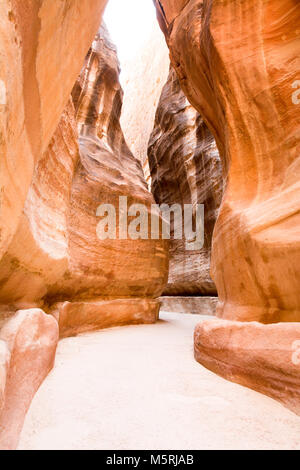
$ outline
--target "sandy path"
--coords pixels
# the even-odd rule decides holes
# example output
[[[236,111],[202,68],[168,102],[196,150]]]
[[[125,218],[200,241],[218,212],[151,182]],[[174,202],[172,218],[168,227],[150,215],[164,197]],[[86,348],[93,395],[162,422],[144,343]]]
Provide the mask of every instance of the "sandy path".
[[[194,326],[205,316],[161,313],[161,322],[155,325],[125,327],[112,329],[63,340],[59,344],[55,368],[43,384],[33,402],[25,424],[19,449],[217,449],[285,449],[300,449],[300,418],[271,399],[235,384],[226,381],[208,371],[194,361],[192,340]]]

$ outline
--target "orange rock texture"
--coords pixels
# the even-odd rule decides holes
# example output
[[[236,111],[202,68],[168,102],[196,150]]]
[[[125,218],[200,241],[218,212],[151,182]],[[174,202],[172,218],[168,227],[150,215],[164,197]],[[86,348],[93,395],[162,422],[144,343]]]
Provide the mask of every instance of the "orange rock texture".
[[[37,390],[53,366],[58,338],[58,326],[56,320],[39,309],[29,309],[19,311],[12,317],[3,322],[0,333],[0,347],[1,355],[0,378],[1,382],[0,387],[0,450],[8,450],[16,448],[28,408]]]
[[[122,103],[122,90],[119,83],[119,66],[115,47],[110,42],[105,26],[100,29],[86,59],[85,65],[72,93],[74,101],[70,100],[47,150],[36,165],[19,226],[8,249],[0,263],[0,277],[1,281],[0,298],[2,304],[25,308],[35,306],[51,312],[52,304],[63,301],[88,301],[88,311],[91,307],[90,301],[98,298],[105,299],[147,298],[156,318],[158,301],[149,300],[159,297],[166,283],[168,267],[167,242],[159,240],[145,240],[119,239],[118,234],[116,240],[100,240],[97,235],[97,207],[103,203],[113,204],[118,210],[120,196],[128,196],[128,206],[134,203],[143,203],[150,209],[154,200],[144,180],[141,164],[131,153],[125,141],[119,122]],[[128,303],[129,323],[131,319],[130,310],[133,304],[131,299]],[[82,304],[82,322],[84,323],[84,304]],[[97,326],[101,327],[101,320],[97,320]]]
[[[0,116],[1,188],[0,315],[0,376],[0,448],[15,448],[28,406],[39,385],[52,367],[58,336],[68,336],[92,329],[118,325],[155,322],[158,316],[159,297],[167,281],[168,263],[167,242],[158,240],[100,240],[97,236],[97,209],[100,204],[107,203],[117,206],[119,196],[128,196],[128,204],[143,203],[149,208],[154,201],[143,177],[142,166],[127,147],[119,122],[122,103],[122,92],[119,82],[119,67],[115,48],[111,43],[104,27],[100,29],[91,49],[92,42],[99,28],[105,0],[54,0],[19,2],[5,0],[0,6]]]
[[[71,260],[68,273],[69,280],[65,283],[67,290],[67,296],[62,293],[66,299],[89,300],[100,297],[108,300],[108,310],[112,299],[121,299],[122,310],[126,311],[126,298],[127,302],[128,323],[136,323],[138,317],[141,323],[143,319],[142,312],[145,312],[145,322],[149,321],[151,311],[153,322],[157,316],[159,301],[154,301],[161,293],[167,280],[168,264],[167,242],[160,240],[141,240],[121,239],[122,234],[117,231],[116,239],[99,240],[97,236],[97,224],[99,220],[96,216],[97,207],[102,203],[113,204],[118,210],[120,197],[128,197],[128,206],[132,204],[145,204],[149,210],[154,200],[146,185],[140,161],[133,156],[126,143],[119,123],[123,93],[119,81],[119,66],[116,50],[109,38],[106,28],[103,24],[86,59],[86,64],[72,92],[75,105],[79,136],[80,158],[73,179],[71,194],[69,250]],[[143,307],[139,316],[134,320],[132,316],[136,309],[131,299],[145,299],[142,304],[148,303],[148,307]],[[91,310],[90,301],[87,305],[87,312]],[[101,314],[96,301],[95,310]],[[108,326],[108,322],[104,318],[103,326]],[[82,315],[86,314],[82,305]],[[100,326],[100,319],[95,323]],[[117,323],[112,318],[112,325]],[[124,315],[122,323],[126,322]]]
[[[277,327],[272,334],[273,342],[280,341],[281,333],[294,330],[279,322],[300,322],[300,267],[299,223],[300,177],[298,106],[292,98],[294,85],[299,76],[299,32],[300,6],[298,0],[242,1],[156,0],[159,21],[167,39],[173,64],[179,77],[182,88],[191,102],[204,118],[216,140],[226,173],[226,189],[214,234],[212,253],[212,273],[219,295],[218,316],[224,319],[249,322],[276,323]],[[221,356],[215,357],[211,348],[210,368],[238,381],[240,376],[229,373],[230,368],[219,368]],[[254,355],[255,344],[244,327],[245,336],[240,345]],[[261,390],[259,381],[246,373],[242,383]],[[225,325],[218,337],[220,348],[228,339]],[[273,395],[274,383],[270,380],[264,391]],[[274,367],[278,367],[278,374],[285,375],[283,364],[275,361]],[[295,334],[290,334],[290,355]],[[290,365],[290,359],[285,355],[286,371]],[[266,338],[265,347],[262,339],[261,349],[268,348],[269,342]],[[285,394],[292,393],[292,388],[287,385]],[[208,341],[215,346],[213,333]],[[226,355],[230,365],[230,355]],[[265,378],[269,380],[266,369]],[[199,350],[196,355],[200,359]]]
[[[150,188],[150,174],[147,155],[148,141],[154,125],[155,115],[162,89],[168,77],[170,62],[169,55],[169,51],[162,33],[159,27],[158,23],[153,25],[153,31],[148,40],[144,42],[143,47],[136,56],[122,63],[122,82],[124,90],[124,97],[120,122],[127,142],[130,149],[133,153],[142,163],[146,180]]]
[[[16,0],[2,0],[0,7],[0,123],[0,171],[1,197],[0,227],[1,231],[0,258],[5,252],[17,228],[35,167],[35,163],[42,157],[58,124],[85,56],[99,25],[106,0],[70,0],[62,2],[61,0],[30,0],[23,2]]]
[[[168,284],[164,292],[165,295],[207,295],[216,294],[216,288],[210,276],[210,263],[212,235],[222,197],[222,190],[223,184],[221,162],[215,141],[200,115],[190,104],[181,89],[179,81],[173,68],[171,67],[168,79],[162,91],[156,114],[154,128],[149,142],[148,155],[152,184],[151,189],[157,204],[180,204],[183,208],[185,204],[204,204],[204,210],[205,218],[204,222],[205,236],[203,248],[199,250],[186,250],[186,239],[178,240],[172,239],[170,246],[170,263]],[[171,223],[173,229],[174,219]]]

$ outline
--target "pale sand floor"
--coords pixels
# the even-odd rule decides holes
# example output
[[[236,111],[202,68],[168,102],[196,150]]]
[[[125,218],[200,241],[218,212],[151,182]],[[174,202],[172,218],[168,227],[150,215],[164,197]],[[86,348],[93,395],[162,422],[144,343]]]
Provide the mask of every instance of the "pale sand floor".
[[[193,331],[195,324],[206,317],[196,315],[176,314],[163,312],[159,323],[155,325],[132,326],[105,330],[73,338],[64,339],[59,344],[55,367],[38,392],[33,402],[24,427],[19,449],[159,449],[300,449],[300,418],[271,399],[255,392],[224,380],[204,368],[193,360]]]

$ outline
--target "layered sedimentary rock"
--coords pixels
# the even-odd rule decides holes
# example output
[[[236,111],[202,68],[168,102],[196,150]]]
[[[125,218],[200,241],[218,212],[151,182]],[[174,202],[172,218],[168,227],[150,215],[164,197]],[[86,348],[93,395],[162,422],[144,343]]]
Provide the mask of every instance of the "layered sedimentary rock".
[[[216,294],[216,288],[210,276],[210,263],[212,235],[222,196],[222,172],[219,154],[213,137],[199,114],[190,104],[181,89],[179,81],[173,68],[171,67],[168,79],[163,89],[157,109],[154,127],[149,143],[148,154],[152,184],[151,189],[157,204],[180,204],[183,209],[185,204],[190,204],[194,207],[198,204],[204,204],[204,244],[201,250],[187,250],[185,237],[180,240],[172,239],[170,246],[170,264],[168,284],[165,290],[164,295],[207,295]],[[171,233],[174,233],[174,219],[171,219]]]
[[[120,122],[127,142],[130,149],[133,153],[142,163],[145,176],[147,182],[150,188],[150,174],[147,155],[148,141],[153,128],[156,110],[160,97],[162,89],[168,77],[169,67],[170,62],[168,49],[161,31],[158,24],[154,24],[152,33],[148,40],[142,44],[136,56],[122,63],[122,82],[124,90],[124,98]]]
[[[72,336],[89,331],[131,324],[149,324],[154,323],[158,320],[160,304],[156,299],[136,298],[126,298],[122,299],[101,300],[68,302],[61,302],[53,305],[52,312],[60,327],[60,338]]]
[[[218,315],[224,319],[249,322],[245,328],[243,347],[254,357],[255,343],[252,339],[253,321],[278,324],[272,335],[272,342],[280,341],[281,335],[290,335],[290,351],[291,355],[295,324],[286,325],[279,322],[300,322],[300,262],[299,223],[300,177],[298,106],[292,98],[299,70],[299,32],[300,6],[297,0],[246,1],[178,0],[179,1],[161,0],[156,2],[160,23],[166,35],[171,54],[171,60],[180,79],[181,85],[190,101],[202,115],[215,137],[227,175],[226,190],[214,234],[212,256],[212,273],[219,295]],[[225,325],[215,341],[213,334],[205,335],[207,339],[206,348],[211,352],[209,367],[234,380],[241,381],[239,374],[230,375],[229,368],[218,367],[223,358],[212,354],[218,340],[220,352],[227,339],[227,329],[232,327]],[[240,370],[245,366],[243,383],[260,390],[259,379],[251,376],[242,360]],[[284,355],[284,360],[272,363],[282,379],[290,365],[288,355]],[[263,390],[273,396],[274,384],[266,373],[265,379],[270,385]],[[262,334],[261,355],[266,353],[270,342]],[[284,388],[285,400],[294,390],[288,382]],[[199,335],[206,333],[201,325],[197,330]],[[261,324],[260,331],[270,331]],[[198,346],[196,357],[201,359]],[[300,368],[293,373],[300,375]],[[231,360],[227,355],[229,366]]]

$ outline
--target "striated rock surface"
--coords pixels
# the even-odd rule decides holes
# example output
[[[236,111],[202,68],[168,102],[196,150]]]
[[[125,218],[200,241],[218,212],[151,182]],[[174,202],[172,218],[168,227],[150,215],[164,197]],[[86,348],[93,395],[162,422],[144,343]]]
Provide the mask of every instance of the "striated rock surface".
[[[11,449],[16,447],[27,409],[37,389],[53,365],[58,335],[58,328],[56,320],[41,310],[29,308],[40,305],[50,285],[57,283],[64,272],[67,258],[66,208],[70,190],[68,180],[78,155],[75,121],[70,120],[73,110],[71,101],[62,118],[62,114],[91,42],[99,26],[106,1],[102,0],[35,0],[23,2],[15,0],[2,0],[0,4],[0,235],[0,449]],[[50,145],[51,139],[61,118],[61,123]],[[15,313],[19,308],[29,309]]]
[[[170,264],[168,284],[165,290],[164,295],[207,295],[216,294],[216,288],[210,276],[210,263],[212,235],[222,195],[222,172],[220,159],[214,139],[198,112],[191,106],[181,89],[179,81],[173,68],[171,68],[167,82],[163,88],[156,114],[154,129],[149,141],[148,154],[152,183],[152,192],[157,204],[180,204],[183,208],[185,204],[204,204],[205,221],[204,219],[205,238],[203,248],[199,250],[187,251],[184,240],[172,240],[170,244]],[[174,229],[174,220],[171,224],[171,234]]]
[[[119,195],[128,196],[128,206],[135,202],[145,203],[149,208],[154,201],[144,179],[141,164],[133,157],[126,144],[119,123],[122,100],[117,56],[105,30],[101,29],[87,57],[72,98],[70,94],[101,20],[101,14],[106,2],[102,0],[30,1],[23,3],[5,0],[0,6],[0,124],[1,182],[0,317],[0,360],[0,448],[15,448],[28,406],[37,388],[52,366],[58,334],[57,320],[48,313],[55,313],[62,336],[92,329],[128,323],[156,322],[160,303],[158,299],[166,283],[168,266],[167,243],[156,240],[100,240],[97,236],[97,208],[102,202],[117,205]]]
[[[30,310],[19,311],[2,325],[0,333],[0,388],[0,450],[7,450],[15,449],[18,443],[19,436],[22,429],[25,417],[30,404],[37,390],[53,366],[58,339],[58,326],[56,320],[39,309],[28,309]]]
[[[225,319],[248,322],[277,323],[277,336],[290,334],[291,344],[294,337],[295,322],[300,322],[300,261],[299,224],[300,176],[298,106],[292,98],[299,71],[299,32],[300,6],[297,0],[241,1],[228,0],[224,2],[191,0],[184,1],[156,0],[156,4],[160,23],[165,33],[171,54],[171,60],[179,77],[181,85],[190,101],[201,114],[215,137],[226,173],[226,190],[214,233],[212,255],[212,275],[217,287],[220,300],[217,311],[219,316]],[[277,379],[284,383],[285,370],[290,368],[285,355],[283,362],[269,357],[271,366],[277,369]],[[262,337],[260,355],[268,354],[269,341],[266,336],[269,330],[261,325]],[[234,378],[227,369],[219,367],[218,371],[228,378]],[[248,354],[256,356],[254,341],[249,347]],[[287,382],[285,394],[293,394],[293,387]],[[208,335],[207,343],[215,344],[214,336]],[[219,338],[219,348],[222,352],[223,339]],[[279,322],[292,322],[290,327]],[[216,361],[222,361],[222,353]],[[300,375],[299,367],[294,373]],[[247,325],[243,328],[246,336]],[[253,380],[248,376],[248,384]],[[254,386],[259,388],[255,379]],[[244,373],[248,375],[246,365]]]
[[[45,303],[43,299],[48,296],[57,292],[67,274],[69,261],[68,236],[70,205],[70,193],[75,169],[79,159],[78,140],[73,104],[70,100],[47,150],[36,165],[32,181],[20,220],[19,226],[6,253],[0,262],[0,301],[2,305],[11,305],[11,309],[34,307],[42,307]]]
[[[80,276],[80,282],[84,284],[83,294],[89,293],[90,298],[97,296],[113,298],[157,298],[166,284],[168,267],[167,242],[160,240],[120,239],[126,234],[117,232],[117,240],[99,240],[96,236],[96,223],[100,220],[94,217],[100,203],[109,203],[119,210],[119,197],[127,197],[128,204],[144,204],[150,210],[154,200],[146,185],[140,161],[133,156],[126,143],[120,124],[120,117],[123,94],[119,81],[119,65],[115,47],[110,41],[106,28],[103,24],[86,60],[86,66],[78,80],[73,92],[73,97],[76,108],[76,117],[80,134],[80,160],[74,179],[71,200],[72,204],[71,219],[75,229],[71,232],[72,267]],[[153,300],[149,300],[149,307],[153,308],[154,319],[157,313],[157,306]],[[128,300],[128,321],[131,321],[132,300]],[[124,299],[122,305],[124,309]]]
[[[100,298],[104,300],[128,298],[158,298],[166,283],[168,267],[167,242],[158,240],[143,240],[119,239],[100,240],[97,235],[97,225],[100,219],[97,215],[97,207],[103,203],[112,204],[118,212],[120,196],[128,196],[128,207],[133,203],[144,203],[149,209],[154,201],[146,186],[140,162],[132,155],[126,143],[119,123],[122,101],[122,90],[119,83],[119,66],[115,48],[110,41],[104,25],[100,30],[86,59],[85,65],[73,91],[74,107],[73,100],[69,101],[47,151],[37,164],[19,227],[7,252],[0,263],[0,298],[2,304],[12,304],[21,308],[36,306],[51,311],[53,303],[65,301],[87,301],[87,305],[81,304],[82,322],[91,309],[91,301]],[[153,320],[157,315],[158,301],[149,300],[149,309],[153,307]],[[128,323],[132,320],[133,301],[128,300]],[[96,300],[95,311],[101,313]],[[148,309],[142,308],[140,318],[142,322],[142,312]],[[77,125],[81,134],[78,139]],[[100,319],[94,324],[101,325]]]
[[[139,55],[130,60],[126,61],[122,64],[122,82],[124,90],[124,97],[120,122],[123,130],[126,141],[130,149],[133,153],[142,163],[144,174],[149,187],[151,186],[150,175],[147,154],[148,142],[154,125],[155,115],[162,89],[167,79],[170,65],[169,52],[162,33],[158,24],[154,24],[152,33],[148,40],[143,44]]]
[[[52,308],[51,312],[57,320],[60,326],[60,338],[74,336],[80,333],[130,324],[148,324],[155,323],[158,319],[160,304],[161,303],[154,299],[132,298],[121,299],[75,302],[65,302],[54,304]]]
[[[215,316],[216,309],[218,301],[218,298],[214,296],[189,296],[191,297],[183,296],[160,296],[161,306],[161,311],[182,313],[191,314],[197,314],[209,316]]]
[[[79,72],[85,55],[99,26],[106,0],[70,0],[62,2],[61,0],[29,0],[25,2],[14,0],[2,0],[0,6],[0,153],[0,183],[1,187],[0,200],[0,229],[1,233],[0,246],[0,259],[5,252],[17,228],[36,163],[45,151],[56,128],[74,83]]]
[[[241,322],[220,320],[202,322],[195,330],[195,358],[204,365],[215,372],[233,381],[254,389],[280,401],[295,412],[300,414],[300,376],[299,372],[300,362],[300,323],[279,323],[268,325],[264,325],[258,322]]]

